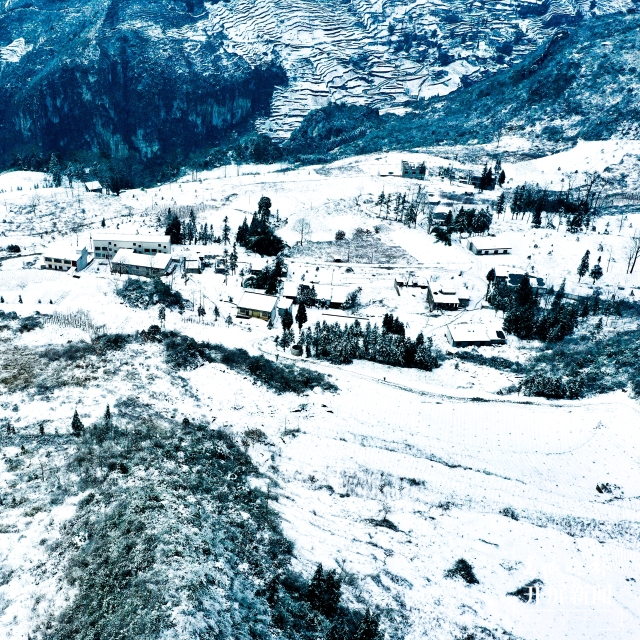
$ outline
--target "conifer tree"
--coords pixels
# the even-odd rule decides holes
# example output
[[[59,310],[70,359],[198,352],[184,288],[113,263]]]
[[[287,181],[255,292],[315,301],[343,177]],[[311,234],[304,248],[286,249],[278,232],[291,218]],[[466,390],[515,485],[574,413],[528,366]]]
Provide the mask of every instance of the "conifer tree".
[[[500,193],[500,194],[496,201],[496,215],[498,216],[502,215],[505,211],[506,196],[505,195],[504,191]]]
[[[593,280],[593,284],[603,276],[603,270],[600,264],[598,263],[593,266],[593,267],[590,272],[589,275]]]
[[[281,323],[284,330],[290,330],[293,324],[293,317],[291,311],[288,309],[286,309],[282,317]]]
[[[492,267],[488,273],[487,273],[486,277],[487,283],[488,281],[486,296],[485,294],[485,299],[487,299],[491,288],[494,283],[495,283],[496,277],[496,273],[494,268]]]
[[[371,613],[368,607],[364,616],[352,640],[381,640],[382,634],[379,628],[379,617],[376,615]]]
[[[228,216],[225,216],[223,220],[222,239],[223,244],[225,245],[229,244],[230,240],[230,232],[231,230],[228,223]]]
[[[579,275],[579,283],[584,276],[588,273],[589,269],[589,264],[590,252],[588,249],[581,260],[581,261],[577,270],[577,274]]]
[[[503,169],[501,171],[498,178],[498,184],[502,187],[504,184],[506,179],[506,175]]]
[[[231,272],[234,276],[237,268],[238,260],[238,256],[237,252],[236,243],[234,242],[229,258],[229,267]]]
[[[84,431],[84,426],[79,417],[77,409],[75,409],[71,424],[72,434],[77,437],[80,437]]]
[[[306,308],[304,303],[300,303],[297,310],[296,314],[295,319],[300,331],[302,330],[302,326],[307,322],[307,315]]]
[[[307,599],[313,608],[327,618],[331,619],[336,615],[341,597],[341,582],[335,570],[324,570],[321,564],[318,565],[310,582],[307,593]]]

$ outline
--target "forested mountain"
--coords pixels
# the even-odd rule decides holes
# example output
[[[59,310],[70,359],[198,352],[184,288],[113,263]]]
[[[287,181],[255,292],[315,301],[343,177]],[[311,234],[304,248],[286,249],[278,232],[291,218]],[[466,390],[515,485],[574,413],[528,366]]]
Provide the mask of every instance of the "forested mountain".
[[[235,135],[266,133],[276,142],[286,140],[310,111],[338,102],[391,114],[424,113],[424,98],[454,93],[495,73],[509,83],[509,68],[553,42],[547,56],[576,47],[551,87],[534,88],[539,72],[520,79],[532,87],[529,95],[500,94],[499,101],[522,99],[529,105],[554,97],[583,73],[610,78],[614,68],[624,68],[623,76],[633,77],[632,51],[620,52],[615,44],[595,66],[578,70],[581,45],[588,54],[591,32],[598,33],[601,14],[627,10],[634,5],[626,0],[584,2],[552,0],[537,2],[477,2],[472,5],[455,0],[430,4],[419,0],[386,0],[377,4],[362,0],[236,0],[208,3],[197,0],[161,0],[149,4],[130,0],[9,0],[0,11],[0,166],[42,167],[54,152],[63,160],[78,158],[85,167],[98,160],[150,167],[159,175],[185,164],[190,156],[234,144]],[[582,35],[577,40],[561,38],[576,27]],[[464,108],[466,97],[453,100],[454,110]],[[612,28],[612,37],[622,45],[622,37]],[[455,131],[466,128],[466,120]]]

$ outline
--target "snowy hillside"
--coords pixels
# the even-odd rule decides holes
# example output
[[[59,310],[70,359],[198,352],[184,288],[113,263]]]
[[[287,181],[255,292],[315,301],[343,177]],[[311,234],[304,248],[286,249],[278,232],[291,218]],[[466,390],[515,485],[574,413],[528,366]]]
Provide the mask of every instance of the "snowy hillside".
[[[479,192],[470,185],[441,175],[444,169],[478,171],[495,157],[495,145],[466,149],[477,164],[465,164],[454,147],[431,153],[389,153],[356,157],[321,166],[231,165],[147,189],[127,190],[117,197],[87,192],[80,183],[49,188],[46,174],[19,171],[0,174],[0,389],[0,633],[8,638],[115,637],[115,630],[129,638],[249,638],[255,629],[266,638],[340,638],[335,616],[344,616],[346,638],[397,639],[635,639],[640,634],[640,515],[640,409],[633,383],[575,400],[552,400],[515,393],[528,363],[550,351],[549,345],[508,335],[504,345],[454,349],[445,337],[448,326],[492,327],[504,316],[486,304],[488,271],[501,268],[542,276],[547,284],[591,298],[598,287],[603,306],[619,299],[631,307],[640,290],[638,274],[627,274],[628,248],[640,225],[636,194],[640,145],[634,141],[584,142],[567,152],[505,164],[505,194],[526,183],[556,189],[570,180],[578,184],[596,170],[611,178],[606,205],[588,229],[573,233],[555,216],[548,227],[532,228],[530,218],[494,213],[502,190]],[[244,273],[264,261],[238,246],[238,273],[226,275],[213,269],[226,247],[218,243],[175,245],[174,258],[206,256],[211,265],[198,274],[178,271],[165,279],[184,300],[183,308],[167,306],[164,322],[153,299],[148,309],[135,306],[117,289],[139,278],[111,273],[108,260],[96,258],[80,273],[39,269],[50,247],[87,248],[97,233],[162,233],[170,210],[222,236],[225,218],[233,232],[256,212],[261,196],[269,196],[276,231],[289,245],[285,282],[360,291],[362,323],[382,324],[386,313],[398,316],[412,340],[421,332],[442,354],[441,365],[430,371],[359,359],[348,365],[292,353],[275,345],[282,323],[236,317]],[[379,194],[412,196],[426,192],[432,215],[474,206],[494,212],[490,238],[512,247],[507,255],[474,255],[457,232],[449,246],[429,233],[427,213],[406,226],[381,204]],[[637,331],[637,316],[594,314],[580,320],[576,344],[589,344]],[[309,582],[319,563],[338,575],[343,593],[339,613],[319,607]],[[425,288],[397,285],[414,279],[453,289],[470,300],[467,310],[430,311]],[[587,249],[605,271],[597,284],[575,272]],[[398,178],[401,160],[426,163],[424,182]],[[526,154],[530,142],[512,137],[501,142],[514,158]],[[307,327],[319,322],[344,311],[309,307]],[[274,385],[290,363],[298,367],[287,392]],[[380,616],[380,634],[365,625],[367,608]],[[75,409],[86,431],[71,434]],[[299,245],[302,218],[311,226]]]

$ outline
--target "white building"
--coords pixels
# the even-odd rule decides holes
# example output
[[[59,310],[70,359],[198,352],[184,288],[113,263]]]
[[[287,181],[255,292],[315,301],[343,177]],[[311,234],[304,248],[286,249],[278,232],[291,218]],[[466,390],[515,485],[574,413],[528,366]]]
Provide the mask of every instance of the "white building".
[[[87,192],[102,193],[102,185],[97,181],[90,181],[86,183],[85,184],[85,188]]]
[[[267,321],[271,320],[274,321],[277,307],[277,297],[258,293],[245,291],[237,304],[237,318],[259,318]]]
[[[474,325],[463,323],[453,325],[448,325],[446,335],[449,342],[453,347],[486,346],[506,343],[506,337],[502,329],[480,325]]]
[[[487,236],[469,238],[467,242],[467,248],[475,254],[478,255],[496,255],[507,254],[511,252],[512,248],[510,244],[499,238]]]
[[[131,249],[120,249],[111,261],[111,272],[113,273],[134,275],[150,277],[166,275],[169,271],[172,264],[172,260],[170,254],[159,253],[147,255],[136,253]]]
[[[151,255],[156,253],[171,254],[171,243],[170,236],[163,235],[121,234],[110,232],[102,232],[94,235],[92,239],[93,249],[96,258],[113,258],[120,249],[131,249],[134,253]]]
[[[65,271],[74,268],[79,271],[85,268],[88,263],[88,253],[86,247],[82,247],[82,249],[76,249],[72,247],[57,247],[53,246],[44,250],[43,254],[43,259],[40,265],[42,269],[47,269]]]

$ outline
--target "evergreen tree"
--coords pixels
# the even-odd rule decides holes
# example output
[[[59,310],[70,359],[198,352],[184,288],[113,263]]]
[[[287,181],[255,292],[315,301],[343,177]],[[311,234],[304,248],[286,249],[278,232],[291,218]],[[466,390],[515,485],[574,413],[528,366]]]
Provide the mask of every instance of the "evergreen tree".
[[[106,223],[105,218],[102,218],[101,225],[102,228],[105,228],[106,227]]]
[[[79,417],[78,413],[76,408],[73,417],[71,427],[73,436],[80,437],[84,431],[84,426]]]
[[[268,197],[262,196],[259,201],[258,206],[258,215],[264,224],[268,224],[270,220],[271,211],[270,210],[272,205],[271,201]]]
[[[104,423],[105,429],[107,432],[111,432],[113,427],[112,418],[110,410],[110,406],[107,404],[104,416]]]
[[[230,232],[231,230],[228,223],[228,216],[225,216],[223,220],[222,238],[222,242],[226,245],[230,243]]]
[[[231,273],[235,275],[237,267],[238,261],[238,256],[237,252],[236,243],[234,242],[231,253],[229,257],[229,265]]]
[[[324,570],[321,563],[318,565],[310,582],[307,593],[307,598],[312,608],[319,612],[328,619],[334,618],[337,612],[341,597],[341,582],[335,570]]]
[[[486,277],[487,283],[488,281],[486,296],[485,294],[485,299],[488,299],[489,293],[492,286],[495,282],[496,278],[496,273],[494,268],[492,267],[488,273],[487,273]]]
[[[506,197],[504,191],[500,193],[500,194],[496,201],[496,215],[498,216],[502,215],[505,211]]]
[[[577,270],[577,274],[579,275],[579,283],[584,276],[588,273],[589,269],[589,264],[590,252],[588,249],[581,260],[581,261]]]
[[[498,180],[498,184],[502,187],[504,184],[506,179],[506,175],[503,169],[502,171],[501,169]]]
[[[60,164],[58,160],[54,154],[52,154],[50,160],[48,168],[48,172],[51,177],[51,181],[55,187],[60,187],[62,182],[62,174]]]
[[[21,305],[23,302],[23,300],[21,295],[19,295],[18,301]]]
[[[218,305],[214,305],[214,311],[213,309],[214,316],[214,320],[216,323],[220,316],[220,312],[218,307],[216,306]]]
[[[447,246],[451,246],[451,237],[450,232],[446,229],[439,226],[435,226],[432,232],[436,239],[436,242],[441,242]]]
[[[225,320],[225,324],[229,327],[233,324],[233,320],[230,314],[228,314]]]
[[[384,189],[379,196],[375,203],[375,205],[379,207],[379,216],[380,218],[382,206],[385,205],[386,199],[384,191]]]
[[[283,331],[279,343],[282,349],[285,350],[291,345],[295,342],[295,336],[291,328],[288,329],[283,327]]]
[[[504,330],[522,339],[531,339],[535,333],[536,325],[536,316],[538,305],[537,298],[530,283],[528,274],[525,274],[517,288],[504,317]]]
[[[531,218],[532,225],[536,228],[540,227],[542,223],[542,208],[543,204],[542,201],[538,201],[534,208],[533,214]]]
[[[242,223],[239,227],[236,236],[236,241],[238,245],[245,247],[248,241],[249,237],[249,226],[245,217]]]
[[[304,303],[300,303],[297,310],[296,314],[295,319],[300,331],[302,330],[302,326],[307,322],[307,315],[306,308]]]
[[[288,330],[292,328],[294,322],[292,314],[290,310],[286,309],[282,317],[281,323],[284,330]]]
[[[593,267],[590,272],[589,275],[593,280],[593,284],[603,276],[603,270],[600,264],[598,263],[593,266]]]
[[[368,608],[367,609],[364,616],[352,640],[382,640],[383,636],[379,628],[379,616],[372,614]]]
[[[165,235],[170,236],[171,243],[176,245],[180,245],[183,241],[182,230],[182,226],[180,221],[177,215],[173,214],[168,223],[165,230]]]

